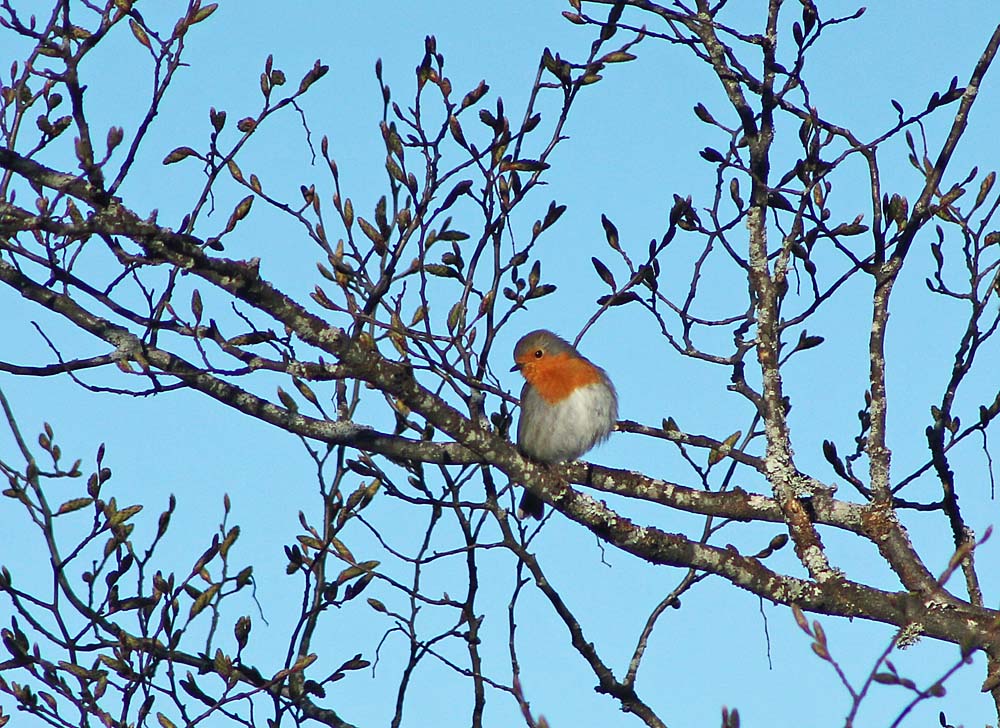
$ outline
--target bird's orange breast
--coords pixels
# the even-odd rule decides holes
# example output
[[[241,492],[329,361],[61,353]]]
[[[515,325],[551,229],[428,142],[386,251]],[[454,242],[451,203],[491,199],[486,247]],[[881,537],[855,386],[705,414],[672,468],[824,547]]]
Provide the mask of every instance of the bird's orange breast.
[[[578,388],[603,381],[600,370],[585,359],[565,353],[561,353],[546,356],[541,359],[528,361],[521,367],[521,372],[527,381],[546,402],[555,403],[563,400]]]

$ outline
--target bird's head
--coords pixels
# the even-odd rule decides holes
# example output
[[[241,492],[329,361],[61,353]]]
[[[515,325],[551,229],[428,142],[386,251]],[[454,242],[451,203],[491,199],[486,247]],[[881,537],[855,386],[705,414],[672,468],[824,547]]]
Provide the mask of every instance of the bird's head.
[[[515,363],[510,371],[519,371],[523,374],[555,357],[562,358],[568,355],[572,357],[578,356],[573,346],[560,337],[548,330],[540,329],[524,335],[517,343],[514,350],[514,359]]]

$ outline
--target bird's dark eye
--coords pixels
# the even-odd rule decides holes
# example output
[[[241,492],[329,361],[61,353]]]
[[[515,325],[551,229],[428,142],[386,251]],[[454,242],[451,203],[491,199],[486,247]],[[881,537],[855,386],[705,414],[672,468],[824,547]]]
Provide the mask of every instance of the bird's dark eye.
[[[536,359],[542,357],[544,352],[540,349],[536,349],[538,350],[535,350],[534,355]]]

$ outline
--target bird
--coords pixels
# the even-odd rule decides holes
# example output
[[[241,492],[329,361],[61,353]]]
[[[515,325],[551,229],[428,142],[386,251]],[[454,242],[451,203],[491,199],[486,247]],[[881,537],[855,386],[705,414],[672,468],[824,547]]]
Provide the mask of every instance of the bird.
[[[550,464],[576,459],[607,438],[617,422],[618,402],[616,390],[606,372],[581,354],[574,346],[549,330],[539,329],[526,334],[516,344],[513,355],[515,363],[511,370],[520,372],[525,380],[521,393],[521,404],[516,443],[522,454],[535,461]],[[543,501],[525,489],[518,507],[518,517],[530,516],[540,520],[544,511]]]

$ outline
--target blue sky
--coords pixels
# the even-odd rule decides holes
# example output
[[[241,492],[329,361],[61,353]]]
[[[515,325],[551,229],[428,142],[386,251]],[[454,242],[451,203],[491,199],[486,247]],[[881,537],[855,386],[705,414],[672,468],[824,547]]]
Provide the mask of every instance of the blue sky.
[[[332,70],[303,101],[315,140],[325,133],[357,210],[369,212],[384,189],[384,148],[377,128],[382,106],[373,68],[378,57],[397,100],[411,96],[426,34],[435,34],[454,88],[462,94],[484,78],[516,118],[524,107],[541,51],[546,45],[568,57],[584,56],[594,32],[567,23],[559,13],[569,6],[558,2],[457,3],[263,2],[225,3],[188,38],[190,68],[182,69],[134,177],[120,192],[131,207],[175,226],[201,185],[194,165],[159,165],[170,148],[206,142],[209,106],[227,110],[231,124],[259,106],[258,75],[269,52],[293,84],[320,57]],[[284,576],[283,546],[295,536],[298,510],[316,514],[319,504],[312,465],[297,440],[188,392],[141,400],[83,391],[67,379],[17,379],[0,374],[0,382],[29,437],[47,420],[65,453],[85,458],[105,441],[118,503],[144,503],[150,524],[171,493],[178,496],[177,530],[165,545],[183,570],[207,545],[189,534],[212,532],[221,518],[223,493],[229,493],[245,559],[254,560],[260,601],[270,626],[256,621],[252,640],[259,656],[277,650],[297,607],[298,582]],[[519,334],[542,325],[572,338],[589,317],[604,285],[594,275],[589,256],[609,257],[599,217],[604,213],[617,224],[624,245],[640,251],[663,232],[673,193],[708,201],[715,172],[697,151],[722,142],[691,111],[700,100],[722,119],[730,118],[718,83],[686,51],[647,39],[636,50],[639,60],[606,70],[605,80],[583,93],[542,189],[521,213],[522,236],[553,199],[569,208],[542,248],[543,280],[560,288],[519,317],[499,351],[508,351]],[[709,579],[660,621],[642,671],[638,690],[672,726],[717,726],[722,705],[738,707],[746,725],[841,725],[849,705],[830,668],[815,657],[788,610]],[[820,111],[867,138],[892,122],[891,97],[914,109],[957,74],[963,83],[997,20],[984,3],[875,3],[860,21],[831,30],[812,58],[812,93]],[[680,358],[656,337],[652,324],[625,306],[608,314],[583,340],[581,350],[609,371],[620,392],[622,417],[654,425],[670,415],[686,430],[723,437],[749,423],[747,406],[724,389],[729,375]],[[592,535],[556,516],[533,545],[544,566],[607,661],[622,673],[647,613],[682,576],[599,547]],[[819,447],[825,437],[851,442],[866,381],[866,326],[857,324],[870,292],[861,280],[809,328],[828,340],[788,370],[786,382],[794,403],[791,419],[800,468],[833,479]],[[920,461],[929,411],[949,372],[954,345],[954,309],[927,298],[923,280],[930,254],[925,250],[901,282],[892,314],[891,443],[899,468]],[[525,692],[553,727],[641,725],[591,688],[596,680],[568,647],[565,630],[537,596],[529,596],[520,617]],[[316,282],[316,252],[261,206],[225,254],[263,257],[263,276],[304,297]],[[131,126],[149,91],[148,69],[134,41],[124,33],[95,64],[89,96],[95,124]],[[248,149],[241,168],[260,174],[268,190],[292,191],[325,177],[321,166],[312,166],[300,121],[290,112]],[[3,289],[0,358],[31,364],[50,362],[50,353],[29,322],[35,321],[66,350],[85,356],[101,349]],[[359,672],[330,689],[328,702],[359,727],[385,724],[392,708],[384,693],[403,642],[388,640],[377,673]],[[948,697],[919,707],[906,725],[937,725],[937,711],[969,727],[996,721],[990,701],[979,693],[984,663],[979,659],[948,682]],[[953,179],[998,165],[995,130],[1000,84],[995,69],[980,94],[969,134],[955,159]],[[419,672],[407,712],[411,724],[467,725],[467,696],[437,671]],[[893,633],[882,626],[821,617],[833,651],[855,681],[865,675]],[[591,455],[595,461],[690,482],[674,450],[618,434]],[[331,667],[360,651],[369,659],[386,626],[361,605],[338,612],[324,635]],[[499,557],[489,565],[488,664],[504,680],[506,599],[514,578],[510,561]],[[969,447],[956,460],[969,523],[979,534],[996,519],[980,452]],[[829,533],[830,557],[857,580],[897,589],[869,549]],[[924,683],[958,660],[958,648],[926,641],[892,658],[898,669]],[[906,522],[933,569],[943,569],[950,554],[940,515]],[[876,687],[857,725],[887,725],[906,702],[900,688]],[[913,198],[920,184],[897,145],[884,150],[883,183]],[[700,521],[690,516],[629,504],[626,513],[667,530],[697,535]],[[845,219],[865,210],[863,177],[846,167],[834,195]],[[383,497],[378,522],[404,542],[420,535],[406,508]],[[721,271],[705,306],[722,310],[746,293]],[[978,558],[989,605],[996,605],[997,547],[991,541]],[[28,544],[37,537],[6,500],[0,510],[9,537]],[[490,697],[490,725],[517,725],[517,711],[509,699]],[[761,549],[779,526],[733,534],[740,549]],[[180,3],[144,7],[146,18],[168,29]],[[683,247],[664,276],[664,286],[685,285]],[[521,386],[505,358],[492,368],[513,393]],[[741,2],[732,23],[758,16],[764,3]],[[11,564],[16,576],[32,579],[31,550]],[[242,192],[218,198],[219,226]],[[799,574],[790,550],[775,556],[775,565]],[[851,11],[852,4],[821,3],[825,16]],[[445,571],[431,578],[445,590],[461,575]],[[0,456],[12,457],[12,442],[3,435]],[[943,127],[931,122],[927,134],[938,141]],[[997,387],[983,376],[983,400]],[[115,382],[114,371],[89,381]],[[930,479],[920,494],[934,497]],[[249,600],[241,608],[257,617]]]

